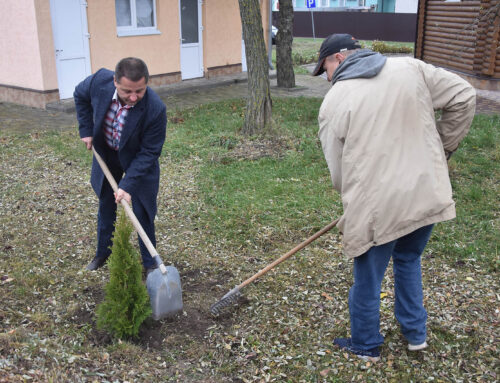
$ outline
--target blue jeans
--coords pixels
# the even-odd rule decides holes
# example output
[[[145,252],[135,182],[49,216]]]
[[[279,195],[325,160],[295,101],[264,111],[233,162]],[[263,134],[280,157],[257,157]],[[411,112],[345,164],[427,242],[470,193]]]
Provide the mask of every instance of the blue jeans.
[[[428,225],[398,239],[388,243],[370,248],[366,253],[354,259],[354,283],[349,292],[349,305],[352,345],[358,349],[365,350],[380,346],[384,340],[380,332],[380,302],[381,284],[389,261],[392,255],[395,286],[395,315],[400,325],[402,333],[410,344],[422,344],[426,339],[426,324],[427,314],[423,304],[423,298],[421,268],[421,255],[430,237],[434,225]]]

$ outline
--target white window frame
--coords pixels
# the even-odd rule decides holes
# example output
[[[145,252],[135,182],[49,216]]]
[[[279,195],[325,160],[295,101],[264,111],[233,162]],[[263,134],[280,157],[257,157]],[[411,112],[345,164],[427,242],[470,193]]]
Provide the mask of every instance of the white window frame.
[[[137,27],[136,0],[128,0],[130,4],[131,16],[131,26],[117,26],[117,34],[119,37],[130,36],[147,35],[162,34],[157,28],[156,0],[152,0],[153,8],[153,13],[154,25],[151,27]],[[116,20],[116,13],[115,18]]]

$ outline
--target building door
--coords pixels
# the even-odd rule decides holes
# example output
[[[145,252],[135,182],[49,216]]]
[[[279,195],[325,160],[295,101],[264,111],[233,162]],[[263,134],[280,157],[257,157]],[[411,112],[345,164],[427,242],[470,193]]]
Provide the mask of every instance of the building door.
[[[50,0],[50,6],[55,50],[57,74],[60,99],[72,98],[75,86],[87,76],[91,74],[89,46],[89,37],[87,23],[87,15],[86,11],[87,3],[83,0]]]
[[[180,0],[181,39],[181,76],[183,80],[188,79],[195,78],[203,76],[203,51],[202,38],[201,11],[202,0]]]

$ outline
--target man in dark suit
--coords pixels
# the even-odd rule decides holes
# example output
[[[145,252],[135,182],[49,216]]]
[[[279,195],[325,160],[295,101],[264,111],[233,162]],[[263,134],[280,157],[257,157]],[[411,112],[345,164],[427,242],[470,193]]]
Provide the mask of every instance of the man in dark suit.
[[[116,218],[116,205],[123,199],[132,203],[133,211],[153,244],[156,245],[154,225],[154,220],[157,210],[157,197],[159,186],[159,158],[165,138],[167,120],[165,103],[147,86],[149,75],[146,64],[138,58],[125,58],[118,63],[114,73],[106,69],[101,69],[81,82],[75,89],[74,98],[81,139],[89,150],[94,147],[107,164],[118,185],[118,192],[114,193],[94,156],[91,174],[91,184],[99,200],[97,232],[97,248],[95,258],[87,265],[87,270],[95,270],[103,266],[110,254],[111,240]],[[140,238],[139,238],[140,248],[144,267],[148,272],[157,266]]]

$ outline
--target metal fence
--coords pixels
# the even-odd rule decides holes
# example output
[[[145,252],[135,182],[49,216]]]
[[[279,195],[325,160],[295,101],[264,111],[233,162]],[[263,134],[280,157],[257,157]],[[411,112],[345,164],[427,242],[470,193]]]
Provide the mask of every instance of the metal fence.
[[[350,12],[316,11],[294,11],[294,18],[293,37],[316,37],[323,38],[333,33],[348,33],[362,40],[377,40],[403,42],[415,42],[416,38],[417,14],[403,13]],[[278,26],[279,12],[273,12],[273,25]]]

